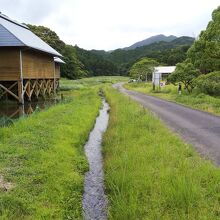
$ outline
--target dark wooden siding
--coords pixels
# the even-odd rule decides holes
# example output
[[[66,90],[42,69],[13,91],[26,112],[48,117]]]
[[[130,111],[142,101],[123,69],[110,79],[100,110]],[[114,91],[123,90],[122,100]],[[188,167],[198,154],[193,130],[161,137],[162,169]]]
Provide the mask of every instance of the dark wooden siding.
[[[11,81],[18,80],[20,76],[20,56],[19,49],[15,48],[0,48],[0,81]]]
[[[60,78],[60,64],[59,63],[55,63],[55,78]]]
[[[54,78],[54,61],[53,56],[49,55],[45,53],[40,53],[36,51],[27,50],[29,51],[24,51],[22,52],[23,62],[23,78],[26,79],[47,79]]]
[[[55,65],[54,60],[52,55],[50,55],[33,50],[26,50],[22,51],[23,75],[24,80],[25,79],[50,79],[54,78],[54,73],[56,78],[60,78],[60,65],[58,64]],[[0,81],[15,81],[19,79],[20,79],[20,49],[16,47],[17,48],[9,47],[0,47]]]

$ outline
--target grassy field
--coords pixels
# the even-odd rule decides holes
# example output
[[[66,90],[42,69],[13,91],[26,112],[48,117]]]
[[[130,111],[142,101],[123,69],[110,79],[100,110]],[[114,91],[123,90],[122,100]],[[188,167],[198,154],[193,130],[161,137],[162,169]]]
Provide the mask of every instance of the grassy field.
[[[67,103],[59,104],[44,111],[33,114],[31,117],[21,119],[11,127],[0,129],[0,175],[1,179],[0,184],[1,188],[0,193],[0,219],[77,219],[81,218],[82,212],[81,202],[82,198],[84,173],[88,168],[83,148],[89,133],[92,128],[101,103],[97,89],[77,92],[68,92],[69,99]],[[2,188],[3,185],[12,185],[12,189],[6,192]]]
[[[128,80],[123,77],[96,77],[75,81],[61,80],[61,90],[65,98],[64,102],[40,112],[36,112],[32,116],[19,119],[15,124],[5,128],[0,128],[0,219],[82,219],[82,199],[84,174],[88,167],[84,152],[83,147],[93,126],[101,104],[101,100],[98,94],[100,88],[104,89],[108,101],[111,107],[109,127],[104,137],[103,146],[106,190],[109,200],[109,219],[125,220],[148,219],[220,219],[220,171],[211,163],[200,158],[191,146],[185,144],[150,113],[142,107],[109,86],[115,82]],[[3,186],[10,189],[6,192]]]
[[[208,95],[202,94],[197,91],[196,91],[189,95],[187,92],[183,91],[181,95],[178,95],[177,89],[178,88],[172,85],[168,85],[160,90],[161,91],[153,91],[152,88],[152,84],[150,83],[128,83],[123,86],[126,88],[132,90],[155,96],[161,98],[176,102],[193,108],[211,113],[218,115],[220,115],[220,97],[213,97]]]
[[[87,78],[76,80],[72,80],[62,79],[60,82],[60,87],[62,91],[69,90],[75,90],[86,89],[89,87],[111,84],[119,82],[128,82],[128,77],[116,76],[98,76],[100,77],[95,77]]]
[[[109,219],[127,220],[140,219],[193,219],[220,219],[220,171],[208,161],[201,159],[191,146],[184,143],[149,112],[141,106],[118,92],[110,88],[105,90],[106,97],[111,106],[109,127],[104,137],[104,149],[105,177],[106,189],[109,200]]]

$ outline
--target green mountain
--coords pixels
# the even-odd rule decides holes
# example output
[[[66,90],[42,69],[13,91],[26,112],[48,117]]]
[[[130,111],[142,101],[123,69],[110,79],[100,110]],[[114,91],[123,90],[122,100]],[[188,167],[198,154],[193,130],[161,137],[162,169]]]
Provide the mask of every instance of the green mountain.
[[[144,46],[129,50],[119,49],[116,50],[111,52],[100,51],[96,50],[92,50],[91,52],[103,57],[103,58],[108,60],[112,62],[117,65],[119,72],[120,75],[126,75],[128,71],[128,70],[135,62],[141,58],[146,57],[152,58],[159,62],[160,64],[165,65],[175,65],[179,62],[183,62],[186,58],[186,54],[188,50],[193,43],[195,39],[191,37],[188,37],[184,36],[175,39],[169,42],[166,42],[162,41],[154,43]]]
[[[150,45],[150,44],[163,41],[166,42],[170,42],[176,39],[177,37],[172,35],[168,36],[166,36],[162,34],[154,36],[153,36],[144,40],[138,42],[128,47],[122,48],[125,50],[130,50],[135,49],[139,47]]]

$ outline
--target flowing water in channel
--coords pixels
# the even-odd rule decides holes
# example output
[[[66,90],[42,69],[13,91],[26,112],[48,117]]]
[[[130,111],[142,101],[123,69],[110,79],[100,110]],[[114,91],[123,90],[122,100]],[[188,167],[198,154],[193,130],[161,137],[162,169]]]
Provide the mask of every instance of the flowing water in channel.
[[[106,131],[108,123],[109,117],[108,111],[109,107],[108,103],[103,99],[103,106],[98,117],[97,116],[96,122],[94,128],[91,132],[88,141],[85,146],[85,152],[89,162],[89,171],[85,174],[84,189],[83,201],[84,219],[87,220],[103,220],[107,219],[107,198],[104,192],[104,174],[103,170],[102,145],[102,134]]]

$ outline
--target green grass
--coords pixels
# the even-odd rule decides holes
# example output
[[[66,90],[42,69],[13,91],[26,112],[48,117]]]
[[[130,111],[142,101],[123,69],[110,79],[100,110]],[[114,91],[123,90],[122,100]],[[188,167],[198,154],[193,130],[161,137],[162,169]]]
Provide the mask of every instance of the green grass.
[[[153,91],[152,88],[152,84],[150,83],[128,83],[130,84],[125,84],[124,87],[128,89],[151,95],[161,98],[176,102],[193,108],[211,113],[218,115],[220,115],[220,97],[214,97],[197,92],[199,91],[195,91],[191,94],[188,94],[188,93],[184,91],[181,95],[178,95],[177,89],[178,88],[172,85],[168,85],[163,88],[162,87],[160,91]]]
[[[150,113],[142,107],[108,86],[119,81],[128,81],[123,77],[95,77],[79,80],[70,81],[61,79],[61,88],[66,101],[57,105],[36,113],[29,117],[18,120],[15,124],[5,128],[0,128],[0,177],[3,176],[5,181],[13,184],[14,188],[6,192],[0,189],[0,219],[82,219],[82,199],[84,174],[88,167],[84,152],[83,147],[94,124],[101,102],[98,92],[100,87],[104,87],[107,99],[111,106],[109,127],[104,137],[104,158],[106,190],[109,200],[109,219],[119,220],[154,219],[220,219],[220,171],[209,162],[200,158],[191,146],[185,144]]]
[[[142,219],[184,219],[213,219],[220,219],[220,171],[210,162],[200,158],[191,146],[184,143],[180,138],[175,135],[147,110],[127,97],[110,88],[105,90],[106,97],[111,106],[109,127],[104,137],[104,161],[106,189],[109,200],[109,219],[125,220]]]
[[[65,93],[68,98],[68,102],[59,104],[41,112],[36,113],[29,117],[21,119],[12,126],[0,129],[0,176],[3,176],[5,181],[13,184],[14,188],[7,192],[0,189],[0,219],[77,219],[81,219],[82,211],[82,200],[84,173],[89,168],[85,157],[83,147],[94,124],[101,103],[97,88],[79,91]]]
[[[73,80],[61,79],[60,83],[60,87],[62,91],[70,90],[74,90],[85,89],[89,87],[101,85],[106,84],[112,84],[118,82],[126,82],[128,81],[128,77],[116,76],[99,76],[97,77],[85,78],[77,80]]]

